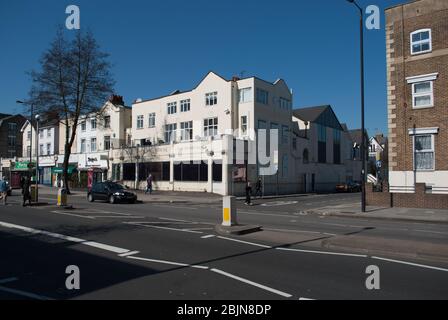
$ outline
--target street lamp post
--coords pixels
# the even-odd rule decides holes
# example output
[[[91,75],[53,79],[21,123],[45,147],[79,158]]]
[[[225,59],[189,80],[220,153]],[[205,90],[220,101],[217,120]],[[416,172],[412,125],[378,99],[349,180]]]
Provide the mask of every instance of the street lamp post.
[[[38,192],[40,179],[39,168],[39,123],[40,117],[38,113],[35,117],[36,121],[36,196],[35,200],[37,204],[38,202]]]
[[[355,5],[359,9],[360,15],[360,47],[361,69],[361,127],[362,133],[361,150],[362,172],[361,170],[362,200],[361,202],[362,206],[362,212],[366,212],[366,170],[366,152],[365,129],[365,90],[364,67],[364,16],[363,9],[359,6],[355,0],[346,0],[346,1]]]

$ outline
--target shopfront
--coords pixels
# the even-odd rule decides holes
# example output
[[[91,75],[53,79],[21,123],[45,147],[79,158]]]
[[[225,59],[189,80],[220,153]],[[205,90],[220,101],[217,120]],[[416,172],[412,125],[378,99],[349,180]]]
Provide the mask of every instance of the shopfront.
[[[39,160],[39,183],[45,185],[50,186],[54,185],[54,180],[57,178],[52,174],[53,172],[52,168],[53,169],[56,165],[57,161],[57,157],[40,157]]]
[[[81,187],[91,188],[93,184],[101,182],[107,180],[108,164],[108,153],[96,153],[94,154],[89,154],[81,155],[78,164],[78,169],[80,172],[80,183]]]
[[[10,164],[12,164],[12,165],[10,169],[10,184],[11,188],[16,189],[20,189],[21,187],[21,181],[22,177],[27,176],[31,176],[31,181],[36,181],[36,177],[35,162],[30,163],[29,161],[18,161]]]

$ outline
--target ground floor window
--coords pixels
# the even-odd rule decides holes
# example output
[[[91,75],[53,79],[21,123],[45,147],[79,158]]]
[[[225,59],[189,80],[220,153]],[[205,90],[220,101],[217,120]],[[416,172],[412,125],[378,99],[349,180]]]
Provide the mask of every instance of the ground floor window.
[[[213,162],[212,175],[213,173],[213,181],[216,182],[222,182],[222,163],[218,162]]]
[[[134,181],[135,179],[135,163],[124,163],[123,166],[123,180],[128,181]]]
[[[121,179],[121,164],[112,164],[112,179],[113,181],[117,181]]]
[[[139,166],[139,181],[146,181],[150,173],[152,176],[154,181],[169,181],[170,177],[170,163],[168,162],[151,162],[149,163],[140,163]]]
[[[414,136],[414,146],[415,170],[435,170],[435,160],[434,153],[435,155],[434,146],[434,135],[429,134],[427,135],[418,135]]]
[[[174,180],[177,181],[202,182],[208,181],[208,166],[206,162],[202,161],[200,163],[192,162],[183,162],[174,164]]]

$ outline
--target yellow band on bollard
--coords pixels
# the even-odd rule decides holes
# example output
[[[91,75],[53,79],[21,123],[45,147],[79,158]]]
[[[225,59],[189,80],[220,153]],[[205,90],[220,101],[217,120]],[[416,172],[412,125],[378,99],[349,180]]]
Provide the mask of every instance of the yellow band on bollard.
[[[230,221],[230,208],[224,208],[223,211],[223,218],[224,222],[226,222]]]

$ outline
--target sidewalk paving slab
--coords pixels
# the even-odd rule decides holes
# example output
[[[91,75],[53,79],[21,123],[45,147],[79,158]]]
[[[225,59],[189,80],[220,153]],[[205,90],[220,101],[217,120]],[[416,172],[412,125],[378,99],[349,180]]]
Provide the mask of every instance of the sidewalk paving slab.
[[[448,209],[430,209],[408,208],[389,208],[369,206],[364,214],[361,210],[361,204],[350,204],[348,205],[340,205],[332,206],[316,209],[308,210],[307,213],[316,214],[325,216],[344,217],[357,218],[372,219],[395,220],[399,221],[437,223],[448,223]]]

